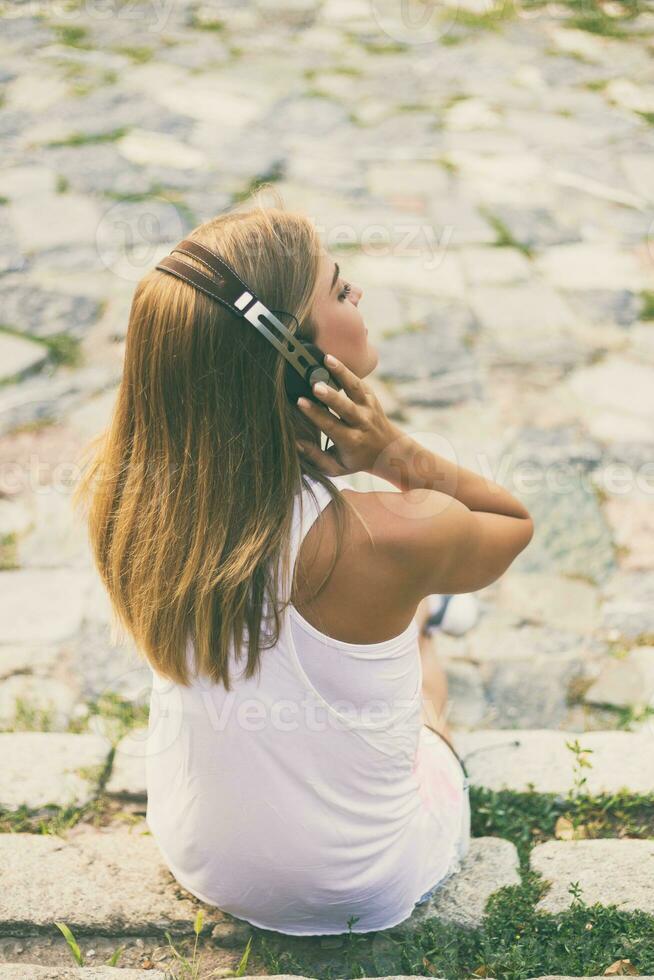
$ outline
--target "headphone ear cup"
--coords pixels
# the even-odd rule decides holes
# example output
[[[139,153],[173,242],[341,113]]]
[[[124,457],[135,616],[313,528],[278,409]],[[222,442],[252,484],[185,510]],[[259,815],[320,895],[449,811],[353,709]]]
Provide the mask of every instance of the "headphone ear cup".
[[[294,405],[299,397],[305,397],[315,402],[319,403],[305,378],[300,375],[290,362],[285,361],[285,387],[287,396]],[[306,341],[302,341],[304,348],[311,353],[319,364],[323,366],[324,354],[320,348],[316,345]]]
[[[312,394],[309,390],[309,386],[288,361],[285,361],[285,388],[287,397],[291,403],[295,404],[300,396],[309,398]]]

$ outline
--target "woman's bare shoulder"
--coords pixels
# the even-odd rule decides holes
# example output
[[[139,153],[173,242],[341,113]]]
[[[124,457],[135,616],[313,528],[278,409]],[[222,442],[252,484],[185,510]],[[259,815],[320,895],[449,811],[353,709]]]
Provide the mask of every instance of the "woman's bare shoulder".
[[[325,507],[304,538],[298,556],[298,591],[294,598],[294,604],[304,618],[329,635],[351,642],[375,642],[397,635],[406,627],[415,613],[421,596],[414,595],[409,575],[405,575],[396,549],[388,545],[395,532],[388,527],[396,518],[397,508],[403,506],[399,501],[388,499],[402,494],[375,490],[367,491],[341,487],[341,493],[357,514],[347,514],[341,549],[328,582],[316,600],[309,603],[308,598],[316,591],[334,559],[337,531],[336,520],[331,502]]]

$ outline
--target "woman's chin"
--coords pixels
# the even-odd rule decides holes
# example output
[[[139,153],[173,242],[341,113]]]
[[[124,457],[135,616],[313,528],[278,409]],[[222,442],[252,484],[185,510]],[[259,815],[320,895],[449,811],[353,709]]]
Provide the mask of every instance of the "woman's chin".
[[[377,349],[373,346],[369,344],[368,349],[369,356],[368,357],[368,366],[364,376],[371,374],[376,368],[379,362],[379,355]]]

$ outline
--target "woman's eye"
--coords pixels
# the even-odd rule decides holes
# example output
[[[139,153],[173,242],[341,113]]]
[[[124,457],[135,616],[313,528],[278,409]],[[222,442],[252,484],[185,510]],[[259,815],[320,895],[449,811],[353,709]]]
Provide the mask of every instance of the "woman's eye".
[[[349,283],[345,283],[342,291],[339,295],[338,300],[342,301],[346,298],[352,287]]]

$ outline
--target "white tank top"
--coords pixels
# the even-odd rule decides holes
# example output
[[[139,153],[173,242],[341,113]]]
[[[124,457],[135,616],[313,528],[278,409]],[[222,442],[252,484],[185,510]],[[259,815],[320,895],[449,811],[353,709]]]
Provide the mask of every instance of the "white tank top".
[[[237,664],[232,669],[233,691],[198,677],[190,687],[174,684],[153,671],[146,767],[148,797],[146,821],[166,864],[179,883],[198,898],[256,926],[294,935],[321,935],[378,930],[394,926],[409,916],[419,898],[457,866],[465,799],[461,770],[448,746],[421,722],[421,663],[416,619],[395,638],[370,644],[345,643],[319,632],[290,605],[283,615],[279,644],[261,652],[261,675],[245,681]],[[331,498],[317,481],[304,477],[319,499],[317,509],[305,485],[296,497],[291,547],[291,570],[305,534]],[[346,477],[330,478],[340,489],[353,488]]]

